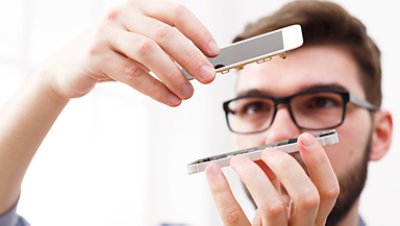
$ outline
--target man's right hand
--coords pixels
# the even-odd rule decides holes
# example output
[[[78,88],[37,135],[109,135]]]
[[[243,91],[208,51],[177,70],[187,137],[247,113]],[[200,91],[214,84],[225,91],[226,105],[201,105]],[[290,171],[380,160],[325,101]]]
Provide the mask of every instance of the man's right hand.
[[[45,77],[46,82],[58,97],[67,99],[79,97],[88,93],[98,82],[107,81],[119,81],[160,102],[170,106],[176,106],[193,95],[193,87],[183,74],[178,65],[182,66],[195,78],[202,83],[209,83],[215,78],[215,71],[204,55],[213,56],[219,54],[219,48],[211,35],[203,24],[184,6],[172,3],[144,0],[132,0],[121,6],[114,8],[94,27],[64,48],[49,61],[40,68],[38,74]],[[150,70],[157,78],[150,75]]]

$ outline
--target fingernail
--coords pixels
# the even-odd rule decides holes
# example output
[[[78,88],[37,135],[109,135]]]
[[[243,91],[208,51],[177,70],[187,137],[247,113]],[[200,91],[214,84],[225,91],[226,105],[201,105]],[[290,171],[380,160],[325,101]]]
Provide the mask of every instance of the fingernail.
[[[215,74],[215,72],[214,68],[207,64],[200,66],[199,76],[202,81],[207,81],[212,80]]]
[[[213,40],[214,41],[210,41],[208,45],[208,49],[210,53],[215,55],[219,54],[220,50],[220,49],[215,41]]]
[[[312,135],[308,134],[304,134],[302,137],[301,141],[302,145],[308,147],[313,145],[315,141],[315,139]]]
[[[168,100],[172,105],[176,105],[180,104],[181,100],[177,97],[174,95],[170,95],[168,96]]]
[[[191,97],[193,94],[193,86],[189,83],[188,82],[186,83],[181,87],[181,91],[184,97],[187,98]]]

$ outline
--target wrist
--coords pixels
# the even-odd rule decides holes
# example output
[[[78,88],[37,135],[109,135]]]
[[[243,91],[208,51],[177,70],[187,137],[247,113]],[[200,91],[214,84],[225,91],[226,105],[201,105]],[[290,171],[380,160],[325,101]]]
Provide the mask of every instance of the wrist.
[[[56,104],[66,104],[69,100],[71,98],[69,98],[61,92],[56,84],[55,78],[51,77],[52,73],[49,71],[43,68],[37,68],[39,69],[35,70],[30,79],[29,78],[26,85],[29,86],[36,87],[39,91],[37,92],[44,96],[43,97]]]

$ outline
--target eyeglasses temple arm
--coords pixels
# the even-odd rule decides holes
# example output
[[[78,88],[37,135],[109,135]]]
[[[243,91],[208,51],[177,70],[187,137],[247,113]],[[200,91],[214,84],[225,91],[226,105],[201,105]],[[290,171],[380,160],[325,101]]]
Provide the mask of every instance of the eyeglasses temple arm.
[[[372,111],[377,111],[379,108],[373,104],[368,101],[353,95],[350,95],[350,102],[360,107],[362,107]]]

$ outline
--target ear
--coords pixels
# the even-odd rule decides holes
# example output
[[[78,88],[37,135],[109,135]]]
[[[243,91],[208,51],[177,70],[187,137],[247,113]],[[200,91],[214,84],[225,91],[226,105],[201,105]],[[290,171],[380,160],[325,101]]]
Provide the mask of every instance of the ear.
[[[393,130],[393,122],[392,117],[390,113],[386,111],[379,111],[375,113],[374,114],[374,121],[372,139],[372,148],[370,156],[370,160],[375,161],[379,160],[385,156],[389,149],[391,143]]]

